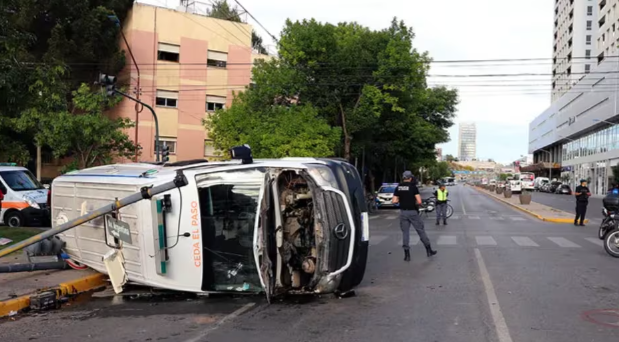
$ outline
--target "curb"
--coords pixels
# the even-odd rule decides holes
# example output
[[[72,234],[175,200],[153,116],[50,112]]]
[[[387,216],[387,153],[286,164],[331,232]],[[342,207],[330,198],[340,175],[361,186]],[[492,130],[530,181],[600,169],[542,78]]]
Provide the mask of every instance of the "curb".
[[[518,206],[514,204],[492,195],[485,193],[481,188],[473,187],[478,191],[487,195],[497,200],[514,208],[524,212],[540,220],[545,222],[560,223],[573,223],[573,219],[569,218],[565,218],[545,217],[537,214],[531,211]],[[589,223],[589,219],[585,219],[584,223]]]
[[[16,314],[26,310],[30,307],[30,298],[40,292],[52,291],[56,292],[56,301],[63,297],[77,295],[81,293],[93,290],[107,285],[107,276],[100,274],[94,274],[85,277],[62,283],[57,286],[49,288],[43,288],[38,290],[34,293],[2,301],[0,301],[0,317],[13,316]]]

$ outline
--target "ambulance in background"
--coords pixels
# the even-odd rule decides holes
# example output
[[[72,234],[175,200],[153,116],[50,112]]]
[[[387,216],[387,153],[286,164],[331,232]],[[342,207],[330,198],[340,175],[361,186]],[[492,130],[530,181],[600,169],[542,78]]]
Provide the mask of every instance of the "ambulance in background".
[[[44,187],[29,170],[23,167],[19,167],[14,163],[0,163],[0,192],[4,195],[0,205],[0,222],[11,227],[36,226],[42,225],[49,226],[51,217],[48,205],[48,198],[49,190]]]

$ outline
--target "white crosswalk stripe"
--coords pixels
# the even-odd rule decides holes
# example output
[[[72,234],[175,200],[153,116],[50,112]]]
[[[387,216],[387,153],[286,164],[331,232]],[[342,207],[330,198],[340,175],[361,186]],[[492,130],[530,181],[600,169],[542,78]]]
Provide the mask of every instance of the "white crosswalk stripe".
[[[520,217],[510,217],[511,220],[516,221],[524,221],[527,219]]]
[[[604,245],[604,242],[598,238],[586,238],[584,239],[592,243],[601,247],[605,246]]]
[[[515,236],[510,238],[517,244],[522,247],[538,247],[540,246],[531,239],[527,237],[521,236]]]
[[[437,245],[456,245],[457,243],[457,236],[451,235],[440,235],[437,241]]]
[[[491,220],[505,220],[505,218],[500,216],[492,216],[488,218]]]
[[[548,237],[548,239],[561,247],[572,248],[580,248],[581,246],[569,240],[562,237]]]
[[[496,246],[497,244],[496,240],[491,236],[476,236],[476,241],[478,245],[491,245]]]
[[[479,220],[480,218],[479,216],[471,215],[469,215],[468,218],[470,219]]]

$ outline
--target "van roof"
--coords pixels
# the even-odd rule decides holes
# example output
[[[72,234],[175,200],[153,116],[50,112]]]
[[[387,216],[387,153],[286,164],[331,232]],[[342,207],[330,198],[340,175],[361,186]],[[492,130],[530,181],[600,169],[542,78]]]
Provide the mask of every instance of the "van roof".
[[[151,183],[155,180],[173,178],[177,170],[188,170],[197,171],[209,169],[215,169],[212,171],[224,171],[228,169],[244,168],[254,166],[290,168],[305,168],[307,164],[328,164],[323,160],[312,158],[283,158],[281,159],[254,159],[253,164],[243,165],[240,160],[225,161],[219,162],[201,162],[197,161],[187,165],[180,163],[183,166],[169,166],[177,163],[169,163],[164,165],[148,163],[136,163],[114,164],[99,166],[81,170],[73,171],[58,177],[53,181],[82,182],[90,182],[101,183],[105,178],[105,182],[109,182],[114,179],[113,183],[123,183],[142,184]]]
[[[18,166],[1,166],[1,163],[0,165],[0,172],[5,171],[11,171],[24,170],[28,170],[27,168]]]

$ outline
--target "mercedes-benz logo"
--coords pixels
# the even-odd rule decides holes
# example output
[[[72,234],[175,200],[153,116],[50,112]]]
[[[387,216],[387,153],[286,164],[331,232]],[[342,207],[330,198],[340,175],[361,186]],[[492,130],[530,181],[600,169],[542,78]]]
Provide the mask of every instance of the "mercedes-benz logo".
[[[345,224],[344,223],[340,223],[334,228],[333,232],[336,238],[343,240],[347,238],[348,234],[348,230]]]

